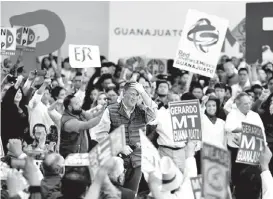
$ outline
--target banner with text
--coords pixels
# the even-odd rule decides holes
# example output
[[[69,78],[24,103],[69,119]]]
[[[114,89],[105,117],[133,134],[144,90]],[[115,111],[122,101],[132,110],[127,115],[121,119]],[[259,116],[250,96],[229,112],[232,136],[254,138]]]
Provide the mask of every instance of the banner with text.
[[[200,113],[200,105],[198,100],[186,100],[184,101],[174,102],[170,102],[169,105],[171,116],[173,130],[174,142],[186,141],[188,138],[192,140],[202,140],[201,118]]]
[[[1,44],[1,55],[9,55],[7,56],[15,55],[16,49],[16,28],[2,27],[1,28],[1,38],[0,36]]]
[[[230,155],[228,151],[206,143],[203,143],[203,149],[201,152],[202,170],[203,178],[202,183],[203,181],[202,196],[205,198],[209,198],[226,199],[229,194],[228,188],[230,168]]]
[[[187,14],[186,20],[181,37],[173,66],[181,69],[212,78],[215,72],[218,61],[226,34],[226,32],[228,25],[228,20],[213,15],[209,15],[205,13],[190,9]]]
[[[88,166],[90,165],[89,158],[89,153],[72,153],[74,154],[70,154],[66,157],[65,162],[65,166],[74,166],[72,167],[81,166]]]
[[[195,199],[202,199],[202,185],[203,187],[202,183],[203,185],[202,180],[202,175],[198,175],[197,177],[192,177],[190,178],[191,182],[192,189],[193,193]]]
[[[117,155],[118,154],[123,150],[126,144],[125,137],[125,129],[124,125],[122,125],[110,133],[108,137],[107,137],[96,145],[96,147],[92,149],[89,153],[90,168],[91,174],[94,177],[99,167],[100,166],[101,166],[110,158]]]
[[[69,61],[72,68],[82,68],[97,67],[101,67],[100,56],[99,46],[83,45],[75,45],[69,44]]]
[[[238,152],[237,155],[236,162],[241,163],[253,165],[259,165],[259,160],[261,153],[263,150],[265,146],[264,138],[263,136],[262,129],[258,126],[242,122],[242,128],[241,139]]]
[[[35,51],[37,42],[38,42],[39,37],[38,32],[38,28],[29,27],[19,26],[15,26],[17,30],[16,35],[16,37],[17,49],[21,49],[25,51],[29,51],[31,52]]]

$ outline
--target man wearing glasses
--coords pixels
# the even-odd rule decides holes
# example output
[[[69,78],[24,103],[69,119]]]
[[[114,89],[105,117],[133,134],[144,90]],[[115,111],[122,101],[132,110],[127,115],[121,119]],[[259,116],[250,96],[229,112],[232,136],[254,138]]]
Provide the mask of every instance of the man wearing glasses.
[[[105,111],[99,124],[99,129],[97,133],[111,132],[115,129],[121,125],[125,124],[126,146],[122,152],[122,157],[124,161],[126,171],[125,183],[124,187],[133,190],[137,194],[138,189],[140,180],[142,175],[140,165],[141,167],[141,146],[140,141],[139,128],[146,132],[146,125],[151,123],[155,121],[156,115],[157,106],[147,93],[141,84],[134,82],[128,82],[124,85],[123,96],[121,102],[113,104],[107,107]],[[142,98],[144,105],[136,105],[140,97]]]

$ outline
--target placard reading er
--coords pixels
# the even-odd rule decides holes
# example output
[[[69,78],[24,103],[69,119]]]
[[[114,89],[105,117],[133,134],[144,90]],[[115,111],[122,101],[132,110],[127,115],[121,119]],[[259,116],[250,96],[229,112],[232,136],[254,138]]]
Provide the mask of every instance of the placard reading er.
[[[97,67],[101,67],[100,56],[99,46],[85,45],[74,45],[70,44],[69,47],[69,58],[70,64],[72,68],[82,68]]]

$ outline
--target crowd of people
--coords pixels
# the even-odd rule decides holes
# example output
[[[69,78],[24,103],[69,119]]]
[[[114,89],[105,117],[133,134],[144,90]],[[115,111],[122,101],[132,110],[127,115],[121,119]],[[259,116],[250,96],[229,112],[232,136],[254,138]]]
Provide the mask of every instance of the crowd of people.
[[[173,60],[167,60],[167,74],[153,74],[145,67],[130,66],[123,58],[116,63],[111,62],[101,55],[101,67],[89,69],[71,68],[68,58],[62,60],[59,52],[57,56],[50,55],[43,58],[38,70],[27,72],[27,66],[23,67],[21,55],[15,64],[8,58],[1,63],[1,139],[3,151],[1,161],[1,198],[58,198],[73,199],[77,198],[96,199],[118,199],[151,198],[160,199],[179,198],[194,199],[189,179],[201,174],[201,159],[202,143],[192,141],[174,142],[171,117],[168,102],[199,99],[201,109],[202,141],[230,151],[231,157],[230,191],[236,199],[273,199],[272,184],[273,160],[271,159],[273,148],[273,62],[247,64],[242,58],[222,56],[219,60],[214,78],[210,78],[190,73],[173,67]],[[121,153],[107,161],[98,171],[94,177],[90,175],[88,167],[84,166],[73,167],[65,165],[65,158],[71,153],[87,153],[105,138],[120,125],[125,125],[126,146]],[[235,162],[242,130],[242,121],[261,127],[267,145],[261,155],[259,167]],[[161,178],[151,171],[146,179],[141,171],[141,145],[139,129],[143,130],[160,155],[159,167]]]

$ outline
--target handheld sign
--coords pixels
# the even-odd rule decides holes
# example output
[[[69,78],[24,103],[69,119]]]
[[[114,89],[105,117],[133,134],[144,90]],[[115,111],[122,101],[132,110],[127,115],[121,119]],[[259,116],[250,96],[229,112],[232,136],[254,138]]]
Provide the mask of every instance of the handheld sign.
[[[192,177],[190,178],[193,194],[195,199],[201,199],[202,197],[201,198],[202,194],[202,175],[198,175],[197,177]]]
[[[201,153],[202,165],[203,183],[202,196],[204,196],[204,198],[209,198],[226,199],[228,195],[228,186],[230,166],[230,155],[228,151],[206,143],[203,143],[203,149]]]
[[[188,141],[187,140],[189,136],[190,141],[191,140],[197,140],[201,141],[202,140],[201,121],[200,108],[199,101],[197,100],[186,100],[184,101],[175,102],[171,102],[170,101],[169,106],[171,117],[173,130],[174,142]]]
[[[242,128],[241,139],[238,152],[237,155],[236,162],[241,163],[253,165],[259,165],[259,160],[261,153],[263,150],[265,146],[264,138],[263,135],[262,130],[260,127],[250,124],[242,122]]]
[[[69,44],[69,58],[70,64],[72,68],[84,68],[97,67],[101,67],[100,56],[99,46],[83,45],[75,45]]]
[[[167,74],[167,60],[165,59],[146,59],[146,64],[145,64],[149,72],[154,76],[158,75],[159,74]]]
[[[245,18],[231,31],[232,35],[240,45],[240,51],[244,53],[245,53],[245,45],[246,39],[245,24],[245,20],[246,22]]]
[[[99,167],[103,165],[110,158],[117,155],[118,154],[123,150],[126,145],[125,136],[125,129],[124,125],[122,125],[116,129],[109,134],[109,136],[104,139],[93,148],[89,153],[89,159],[91,176],[94,177]]]
[[[225,37],[228,24],[228,20],[223,19],[216,16],[210,15],[194,10],[190,9],[187,14],[186,20],[177,52],[175,58],[174,64],[173,66],[177,68],[212,78],[215,72],[217,64],[221,51]]]
[[[142,130],[140,128],[139,133],[140,133],[141,147],[142,152],[141,155],[141,169],[143,173],[149,173],[155,171],[158,167],[159,169],[160,156],[157,149],[154,146],[146,136]]]
[[[1,27],[1,37],[0,35],[1,43],[1,55],[9,55],[7,56],[15,55],[16,49],[16,28],[9,28]]]
[[[70,154],[66,157],[65,162],[65,166],[74,166],[72,167],[81,166],[89,166],[90,162],[89,161],[89,154],[87,153],[72,153],[74,154]]]
[[[19,26],[15,26],[17,29],[16,34],[16,38],[17,48],[19,49],[23,49],[24,51],[28,51],[32,52],[35,51],[37,42],[38,40],[38,33],[37,28],[29,27]]]
[[[125,61],[125,67],[129,69],[131,71],[140,71],[144,69],[145,69],[145,57],[143,56],[134,56],[125,58],[124,57]]]

